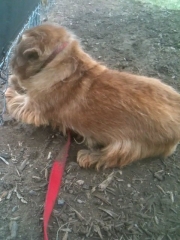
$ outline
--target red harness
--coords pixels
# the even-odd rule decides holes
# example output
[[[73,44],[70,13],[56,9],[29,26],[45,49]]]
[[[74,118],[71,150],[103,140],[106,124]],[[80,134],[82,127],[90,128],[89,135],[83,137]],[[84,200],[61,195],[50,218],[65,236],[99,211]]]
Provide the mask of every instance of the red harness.
[[[71,138],[69,130],[68,132],[68,139],[63,149],[63,153],[59,154],[53,164],[50,175],[48,188],[47,192],[46,197],[44,208],[43,220],[44,234],[44,240],[48,240],[48,233],[47,235],[48,224],[54,205],[59,191],[60,191],[63,173],[64,173],[65,164],[67,159],[70,146]]]

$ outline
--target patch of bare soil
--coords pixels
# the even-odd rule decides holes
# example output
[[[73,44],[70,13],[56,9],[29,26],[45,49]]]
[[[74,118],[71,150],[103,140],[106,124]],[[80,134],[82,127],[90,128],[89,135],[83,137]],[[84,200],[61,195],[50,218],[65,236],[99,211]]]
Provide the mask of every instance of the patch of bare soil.
[[[49,227],[49,240],[93,240],[97,239],[118,240],[180,240],[180,147],[175,154],[167,160],[151,159],[135,163],[121,170],[115,169],[97,172],[93,170],[80,169],[76,162],[76,152],[85,146],[73,142],[63,180],[63,186],[54,210]],[[145,5],[133,0],[108,0],[104,1],[86,0],[56,0],[49,20],[57,22],[71,29],[81,40],[83,46],[90,54],[112,68],[160,78],[174,87],[180,90],[180,36],[179,11],[164,10],[151,5]],[[0,240],[16,239],[21,240],[38,240],[43,239],[42,230],[42,220],[43,208],[50,170],[54,159],[66,140],[60,133],[54,132],[49,128],[37,128],[16,123],[14,120],[7,118],[4,126],[0,128]],[[2,161],[3,157],[9,164]]]

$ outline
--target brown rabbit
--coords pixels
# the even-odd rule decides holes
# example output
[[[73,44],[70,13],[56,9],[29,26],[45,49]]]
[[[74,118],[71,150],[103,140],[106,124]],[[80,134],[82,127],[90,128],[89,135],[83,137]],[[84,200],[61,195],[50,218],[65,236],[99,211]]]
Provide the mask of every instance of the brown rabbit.
[[[108,69],[108,68],[100,64],[83,51],[79,43],[72,33],[59,26],[48,24],[44,24],[31,29],[24,32],[15,49],[11,64],[13,75],[9,80],[11,84],[6,93],[7,107],[10,114],[19,121],[38,126],[43,125],[50,125],[54,127],[59,127],[64,132],[69,128],[84,137],[90,150],[79,150],[77,160],[81,167],[89,167],[94,164],[98,170],[101,167],[113,167],[118,166],[122,167],[136,160],[156,156],[161,156],[166,157],[174,152],[180,139],[180,95],[171,87],[163,83],[159,80]],[[103,146],[98,148],[98,145]]]

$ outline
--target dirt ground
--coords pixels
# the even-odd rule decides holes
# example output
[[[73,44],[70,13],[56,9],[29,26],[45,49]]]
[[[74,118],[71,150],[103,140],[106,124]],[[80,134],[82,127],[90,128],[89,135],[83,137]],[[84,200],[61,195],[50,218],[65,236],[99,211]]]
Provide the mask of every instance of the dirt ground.
[[[85,146],[72,142],[70,153],[63,181],[63,185],[51,218],[49,229],[49,240],[94,240],[98,239],[113,240],[180,240],[180,147],[175,154],[166,160],[152,159],[137,162],[122,169],[112,169],[104,171],[86,170],[79,168],[76,162],[76,152]],[[180,90],[180,11],[168,10],[131,0],[76,0],[57,0],[49,15],[49,20],[57,22],[71,29],[81,40],[83,46],[90,54],[112,68],[159,78]],[[54,132],[49,128],[37,128],[20,124],[5,115],[5,124],[0,129],[0,156],[9,161],[9,166],[0,160],[0,240],[16,239],[21,240],[43,240],[42,227],[42,215],[49,174],[53,160],[65,142],[65,138],[59,132]],[[100,183],[109,178],[109,184],[102,189]]]

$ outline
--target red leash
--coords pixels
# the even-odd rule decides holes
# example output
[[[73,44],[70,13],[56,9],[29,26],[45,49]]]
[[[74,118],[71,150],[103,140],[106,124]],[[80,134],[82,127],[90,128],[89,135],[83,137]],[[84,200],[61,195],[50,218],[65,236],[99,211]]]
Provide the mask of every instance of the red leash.
[[[44,240],[48,240],[48,233],[47,235],[48,224],[51,214],[53,210],[54,205],[59,191],[61,187],[62,177],[64,172],[65,164],[67,159],[70,146],[71,138],[69,130],[68,133],[68,139],[63,149],[63,153],[59,154],[53,164],[52,169],[50,175],[48,188],[46,196],[45,204],[44,209],[43,219],[44,235]]]

